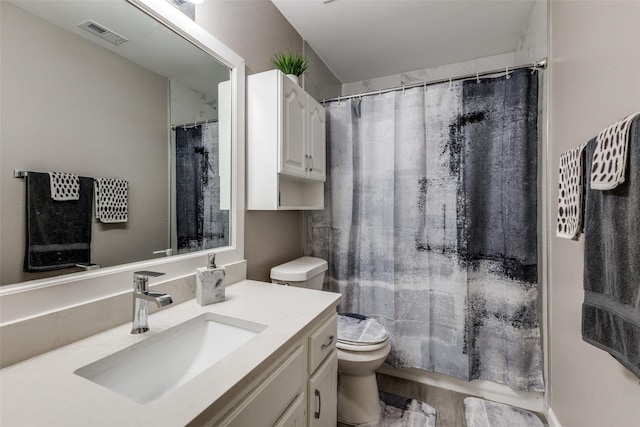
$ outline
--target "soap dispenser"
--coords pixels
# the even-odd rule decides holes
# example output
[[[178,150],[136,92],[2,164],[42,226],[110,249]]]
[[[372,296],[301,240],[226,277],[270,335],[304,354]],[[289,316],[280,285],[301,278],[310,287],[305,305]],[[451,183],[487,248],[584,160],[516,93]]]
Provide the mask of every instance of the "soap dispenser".
[[[225,288],[224,283],[225,275],[225,271],[224,267],[217,267],[215,263],[215,254],[208,254],[208,262],[207,267],[197,268],[196,271],[196,302],[202,306],[224,301],[225,299]]]

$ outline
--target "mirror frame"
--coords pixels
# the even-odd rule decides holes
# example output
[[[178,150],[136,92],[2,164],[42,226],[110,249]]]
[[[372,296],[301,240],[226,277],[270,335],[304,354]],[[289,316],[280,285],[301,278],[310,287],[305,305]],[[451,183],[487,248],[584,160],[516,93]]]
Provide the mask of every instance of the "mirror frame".
[[[140,270],[159,270],[166,274],[153,284],[168,282],[194,275],[195,269],[207,265],[207,253],[216,253],[216,262],[223,265],[239,264],[246,278],[246,262],[244,258],[245,160],[245,62],[242,58],[165,0],[125,0],[130,4],[195,45],[231,69],[232,113],[232,175],[231,179],[230,246],[168,257],[137,262],[83,272],[7,285],[0,287],[0,325],[26,320],[46,312],[51,312],[126,293],[131,292],[133,272]]]

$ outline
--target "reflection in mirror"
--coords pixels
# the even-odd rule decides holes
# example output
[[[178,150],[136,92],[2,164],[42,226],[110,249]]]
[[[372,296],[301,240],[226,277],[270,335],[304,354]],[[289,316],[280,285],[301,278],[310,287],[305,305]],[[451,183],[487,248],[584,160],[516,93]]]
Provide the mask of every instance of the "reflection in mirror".
[[[2,110],[0,158],[1,165],[0,266],[0,284],[5,285],[50,276],[82,271],[79,267],[34,273],[22,271],[27,244],[25,229],[27,223],[26,180],[13,178],[13,169],[38,172],[65,172],[93,179],[108,178],[127,181],[127,221],[104,222],[96,218],[94,203],[90,203],[90,262],[107,267],[169,255],[230,245],[229,209],[231,202],[231,111],[230,70],[203,51],[124,0],[100,1],[12,0],[0,2]],[[54,251],[56,242],[50,241],[45,246]],[[59,234],[59,230],[45,229],[43,233]]]

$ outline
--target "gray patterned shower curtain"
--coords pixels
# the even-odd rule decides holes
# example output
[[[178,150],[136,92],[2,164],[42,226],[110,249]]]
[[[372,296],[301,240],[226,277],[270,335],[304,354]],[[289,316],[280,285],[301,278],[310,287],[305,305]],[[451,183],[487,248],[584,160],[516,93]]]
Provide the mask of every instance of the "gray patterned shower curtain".
[[[388,362],[397,367],[413,367],[443,373],[466,381],[480,378],[502,383],[522,391],[543,391],[542,356],[538,316],[537,251],[537,221],[538,77],[525,68],[505,77],[442,84],[363,97],[359,100],[327,103],[328,170],[324,211],[306,213],[306,254],[329,260],[326,288],[343,293],[342,311],[359,313],[378,319],[390,332],[392,347]]]
[[[227,246],[229,239],[229,210],[220,210],[220,188],[218,142],[218,123],[214,122],[191,127],[175,127],[175,147],[176,223],[177,245],[177,253],[186,253],[194,251]]]

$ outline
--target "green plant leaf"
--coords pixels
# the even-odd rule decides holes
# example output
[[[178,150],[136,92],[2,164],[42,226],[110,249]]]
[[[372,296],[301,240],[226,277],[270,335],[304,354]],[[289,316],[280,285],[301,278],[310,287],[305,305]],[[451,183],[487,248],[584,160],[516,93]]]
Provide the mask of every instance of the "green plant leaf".
[[[299,76],[307,70],[308,66],[308,62],[307,58],[301,55],[295,53],[289,52],[284,53],[280,52],[275,54],[272,58],[272,62],[275,66],[279,70],[286,74],[292,74]]]

